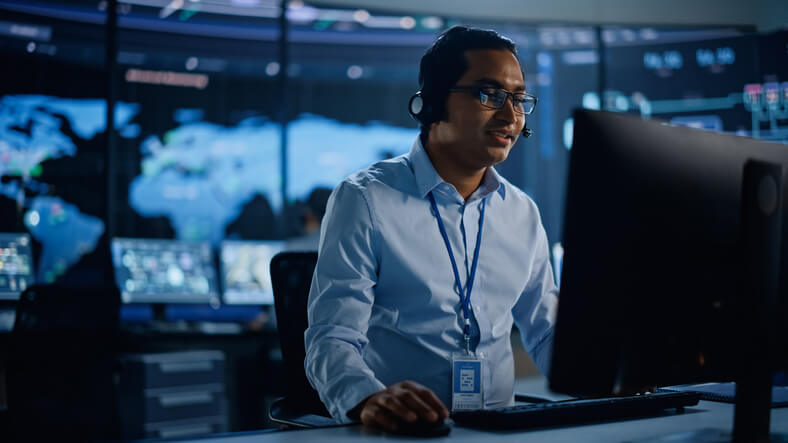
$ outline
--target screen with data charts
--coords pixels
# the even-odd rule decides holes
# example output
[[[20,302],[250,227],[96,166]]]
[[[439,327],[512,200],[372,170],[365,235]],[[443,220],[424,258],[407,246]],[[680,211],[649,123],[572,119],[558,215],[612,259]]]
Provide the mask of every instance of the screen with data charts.
[[[124,303],[218,303],[218,291],[217,278],[210,244],[206,242],[192,242],[169,240],[114,238],[112,242],[112,256],[115,278]]]

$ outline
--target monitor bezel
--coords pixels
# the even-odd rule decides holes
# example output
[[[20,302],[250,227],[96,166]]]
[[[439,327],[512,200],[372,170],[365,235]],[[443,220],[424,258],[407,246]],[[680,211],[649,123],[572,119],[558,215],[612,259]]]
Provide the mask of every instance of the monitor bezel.
[[[213,257],[213,250],[209,242],[191,241],[172,239],[138,238],[119,237],[113,237],[111,241],[111,256],[114,279],[120,290],[122,303],[127,304],[135,303],[146,304],[198,304],[205,303],[219,306],[220,300],[219,280]],[[164,245],[187,245],[197,247],[207,247],[209,251],[208,258],[208,268],[212,273],[213,286],[210,292],[203,295],[188,295],[181,293],[170,292],[154,293],[143,293],[131,294],[127,292],[119,279],[118,271],[119,267],[115,263],[115,249],[125,242],[138,243],[158,243]]]

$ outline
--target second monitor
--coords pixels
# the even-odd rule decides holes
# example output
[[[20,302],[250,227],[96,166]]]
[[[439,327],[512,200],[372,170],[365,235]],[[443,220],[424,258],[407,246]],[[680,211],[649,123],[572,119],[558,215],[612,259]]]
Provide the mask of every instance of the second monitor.
[[[285,243],[278,241],[224,241],[221,245],[220,256],[224,303],[229,304],[242,304],[273,305],[273,292],[270,271],[270,264],[273,257],[285,248]]]
[[[218,286],[210,244],[206,243],[171,240],[116,238],[112,241],[112,257],[116,280],[124,303],[205,303],[218,304]]]

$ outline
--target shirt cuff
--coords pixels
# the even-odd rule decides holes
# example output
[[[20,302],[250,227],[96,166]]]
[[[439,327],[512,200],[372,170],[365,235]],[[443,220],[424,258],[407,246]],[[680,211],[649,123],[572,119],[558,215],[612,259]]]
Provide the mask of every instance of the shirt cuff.
[[[346,424],[357,421],[349,418],[347,414],[363,400],[373,394],[387,388],[381,382],[373,378],[369,379],[363,379],[356,381],[347,387],[344,393],[340,396],[339,400],[332,405],[329,411],[334,419],[337,423]]]

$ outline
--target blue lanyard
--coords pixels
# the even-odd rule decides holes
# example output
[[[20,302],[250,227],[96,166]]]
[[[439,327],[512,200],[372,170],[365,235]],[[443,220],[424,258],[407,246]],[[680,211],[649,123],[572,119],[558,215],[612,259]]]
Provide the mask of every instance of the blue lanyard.
[[[465,292],[463,289],[456,262],[447,233],[432,192],[429,192],[429,196],[431,204],[436,216],[441,234],[445,243],[451,262],[457,286],[460,294],[461,304],[464,320],[464,337],[466,353],[470,353],[470,302],[471,292],[475,277],[482,238],[483,225],[486,203],[486,199],[482,199],[480,206],[480,211],[479,222],[476,245],[472,262],[470,274]]]

